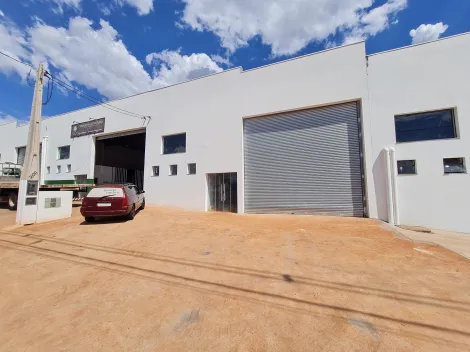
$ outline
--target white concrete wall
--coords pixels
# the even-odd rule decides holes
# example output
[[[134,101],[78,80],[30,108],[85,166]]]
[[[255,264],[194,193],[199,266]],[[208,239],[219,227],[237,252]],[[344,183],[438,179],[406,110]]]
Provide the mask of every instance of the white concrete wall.
[[[72,216],[72,203],[73,191],[40,191],[38,197],[37,222],[43,222],[55,220],[68,218]],[[60,207],[54,208],[46,208],[45,205],[46,198],[61,198],[61,203]]]
[[[233,172],[238,173],[238,209],[241,213],[244,208],[243,161],[243,118],[353,100],[366,100],[367,92],[364,43],[357,44],[303,57],[245,72],[235,69],[205,78],[174,86],[155,92],[144,94],[133,98],[136,105],[148,107],[158,112],[157,116],[147,128],[145,183],[146,196],[149,203],[174,206],[200,210],[206,210],[206,174]],[[161,155],[162,136],[185,132],[187,136],[186,154]],[[186,164],[197,163],[197,175],[186,175]],[[178,164],[178,176],[169,176],[168,172],[170,164]],[[151,177],[154,164],[160,166],[160,177]],[[369,119],[366,111],[364,111],[365,120]]]
[[[248,71],[238,68],[200,79],[116,101],[111,104],[145,115],[151,115],[152,119],[147,128],[144,184],[148,203],[202,210],[206,209],[206,174],[238,172],[238,197],[239,213],[244,210],[243,157],[243,119],[280,112],[357,100],[361,102],[367,200],[369,216],[387,220],[386,183],[383,147],[395,146],[397,159],[417,159],[418,176],[398,176],[399,209],[402,224],[429,226],[435,228],[470,232],[470,224],[465,217],[469,210],[468,196],[470,189],[468,175],[443,175],[443,157],[465,157],[470,163],[470,106],[468,82],[470,82],[470,34],[370,56],[366,59],[364,42],[330,50]],[[55,117],[43,122],[42,133],[50,138],[46,166],[51,166],[51,174],[46,176],[48,180],[72,180],[75,174],[86,174],[92,179],[94,171],[94,138],[90,136],[69,140],[72,121],[81,122],[106,116],[106,133],[136,129],[142,126],[141,120],[116,113],[102,107],[94,107]],[[453,107],[457,110],[458,139],[395,144],[394,115],[432,110]],[[28,126],[0,125],[0,151],[3,161],[16,161],[15,147],[25,145]],[[162,136],[184,132],[187,136],[186,154],[162,155]],[[71,145],[71,159],[66,161],[56,161],[57,146]],[[187,175],[187,163],[197,163],[197,175]],[[178,176],[169,176],[170,164],[178,164]],[[152,177],[153,165],[160,165],[160,177]],[[62,175],[54,174],[58,163],[62,166]],[[72,173],[65,174],[66,166],[72,163]]]
[[[93,136],[85,136],[73,139],[70,138],[71,129],[71,125],[77,122],[85,122],[91,119],[106,117],[105,128],[105,132],[100,135],[134,129],[141,128],[143,122],[141,119],[121,114],[100,106],[84,109],[46,119],[41,122],[41,137],[48,136],[48,145],[46,159],[46,163],[45,168],[50,165],[50,174],[45,174],[45,181],[74,180],[74,175],[81,175],[86,174],[89,179],[93,179],[95,148]],[[25,125],[17,127],[16,123],[11,123],[0,126],[0,151],[3,161],[7,161],[16,162],[16,147],[25,146],[27,142],[27,137],[29,125]],[[70,158],[66,160],[57,160],[57,147],[66,145],[70,145]],[[119,107],[123,104],[124,100],[119,100],[112,103],[115,106]],[[138,106],[133,106],[132,111],[137,113],[141,110]],[[61,173],[56,174],[56,165],[61,165]],[[67,174],[67,164],[71,164],[71,172]]]
[[[417,175],[398,175],[399,210],[402,224],[427,226],[433,228],[466,232],[470,232],[470,222],[467,217],[470,212],[470,178],[468,174],[460,174],[444,175],[443,158],[456,157],[465,157],[469,168],[470,164],[470,72],[469,68],[470,56],[470,35],[468,34],[434,42],[370,56],[368,70],[370,101],[372,152],[374,160],[372,167],[379,218],[386,220],[387,214],[384,159],[381,152],[384,147],[395,146],[397,160],[415,159],[417,163]],[[457,112],[458,138],[450,140],[441,140],[401,143],[396,144],[394,120],[395,115],[435,110],[455,107]]]

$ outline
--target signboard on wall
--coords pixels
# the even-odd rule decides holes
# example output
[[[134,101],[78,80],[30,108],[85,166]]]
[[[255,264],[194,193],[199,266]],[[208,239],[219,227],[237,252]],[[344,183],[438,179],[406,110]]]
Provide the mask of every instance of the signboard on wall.
[[[88,121],[86,122],[74,124],[71,127],[71,138],[75,138],[83,136],[95,134],[104,132],[105,128],[105,118],[100,118],[102,119],[97,119]]]

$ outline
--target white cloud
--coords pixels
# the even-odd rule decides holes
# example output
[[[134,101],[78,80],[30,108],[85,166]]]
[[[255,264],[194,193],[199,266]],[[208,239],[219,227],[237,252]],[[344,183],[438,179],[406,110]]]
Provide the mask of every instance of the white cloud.
[[[0,17],[4,17],[4,15],[3,11],[0,10]]]
[[[153,9],[153,0],[101,0],[97,5],[98,9],[106,16],[110,15],[110,14],[117,6],[121,7],[127,4],[128,5],[136,9],[139,15],[146,15],[150,13]],[[81,5],[83,0],[42,0],[42,1],[55,3],[55,7],[51,8],[55,12],[61,14],[63,13],[65,8],[73,9],[77,12],[81,12]]]
[[[91,89],[96,88],[100,94],[110,98],[114,98],[132,94],[144,90],[149,77],[142,65],[127,49],[123,43],[118,37],[118,33],[108,22],[101,20],[99,29],[95,30],[91,27],[92,22],[85,18],[77,17],[70,20],[68,28],[57,28],[38,23],[28,30],[29,43],[33,50],[34,54],[41,61],[46,61],[55,68],[60,70],[67,80],[77,82]]]
[[[27,43],[21,30],[12,22],[7,18],[1,16],[0,23],[0,50],[6,54],[20,61],[30,57],[30,53],[26,47]],[[0,72],[9,75],[15,73],[19,74],[24,80],[30,70],[27,67],[18,63],[7,57],[0,55]]]
[[[10,115],[0,112],[0,125],[2,125],[14,122],[18,122],[20,120]]]
[[[189,55],[183,55],[178,51],[163,51],[159,53],[152,53],[147,56],[147,61],[152,67],[152,73],[147,72],[140,61],[127,50],[118,33],[108,22],[101,20],[99,29],[93,29],[91,20],[81,17],[71,18],[67,28],[49,26],[41,21],[37,21],[34,26],[24,31],[19,30],[13,22],[0,20],[0,50],[5,52],[14,57],[30,63],[36,66],[41,62],[46,64],[47,69],[60,79],[73,83],[78,83],[90,89],[96,89],[102,95],[111,99],[118,98],[153,89],[177,83],[205,75],[222,71],[221,67],[207,55],[202,53]],[[16,72],[25,78],[29,70],[26,66],[17,63],[10,59],[0,55],[0,72],[7,73]]]
[[[155,65],[154,72],[153,86],[158,88],[178,83],[184,81],[197,78],[222,71],[222,69],[207,55],[203,53],[199,54],[193,54],[189,56],[181,55],[179,51],[170,51],[166,50],[159,53],[152,53],[147,55],[146,60],[147,64],[151,65],[151,64]]]
[[[59,13],[63,13],[64,9],[68,7],[68,8],[73,9],[77,11],[80,11],[81,7],[81,1],[83,0],[42,0],[44,1],[48,1],[53,3],[57,6],[53,9],[54,12]]]
[[[416,44],[439,39],[442,34],[448,29],[448,25],[445,25],[441,22],[434,24],[422,24],[417,28],[410,31],[410,35],[412,38],[412,44]]]
[[[222,46],[230,52],[247,45],[249,40],[259,36],[263,43],[269,45],[274,55],[290,55],[299,51],[311,42],[322,42],[338,32],[349,34],[353,37],[363,38],[374,35],[387,28],[392,17],[405,8],[408,0],[389,0],[380,7],[371,8],[375,0],[280,0],[264,1],[242,0],[181,0],[186,4],[181,20],[183,24],[195,30],[202,31],[211,31],[220,38]]]
[[[135,8],[136,8],[137,11],[139,15],[146,15],[150,13],[153,9],[153,0],[114,0],[116,4],[122,6],[125,4],[127,4]]]
[[[98,9],[102,12],[104,16],[109,16],[111,13],[113,9],[114,8],[110,5],[106,5],[102,3],[99,3],[98,5]]]
[[[211,59],[215,62],[219,64],[225,65],[229,67],[233,65],[232,64],[229,59],[230,58],[225,58],[219,55],[211,55]]]
[[[381,32],[388,28],[390,24],[398,23],[396,19],[389,23],[399,12],[406,8],[407,4],[407,0],[388,0],[386,3],[369,11],[364,13],[360,18],[360,20],[351,30],[347,31],[344,39],[343,44],[349,44],[363,40],[364,40]]]

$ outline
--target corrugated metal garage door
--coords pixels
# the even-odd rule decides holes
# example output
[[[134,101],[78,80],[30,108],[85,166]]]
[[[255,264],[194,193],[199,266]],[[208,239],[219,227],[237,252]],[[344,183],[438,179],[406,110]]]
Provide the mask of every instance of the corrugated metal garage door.
[[[358,124],[358,111],[356,102],[331,106],[245,119],[244,124],[245,199],[245,213],[280,213],[319,214],[353,216],[364,216],[360,138]]]

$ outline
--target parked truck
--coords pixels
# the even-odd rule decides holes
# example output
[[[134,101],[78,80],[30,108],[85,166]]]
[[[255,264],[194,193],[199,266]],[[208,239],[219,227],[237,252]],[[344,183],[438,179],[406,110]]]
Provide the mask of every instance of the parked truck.
[[[16,210],[18,202],[18,196],[20,177],[21,177],[22,165],[9,162],[0,163],[0,204],[7,203],[10,210]],[[61,184],[45,185],[40,182],[39,190],[46,190],[50,191],[57,190],[65,190],[74,191],[74,193],[78,193],[80,191],[86,191],[87,187],[94,186],[90,184]]]

